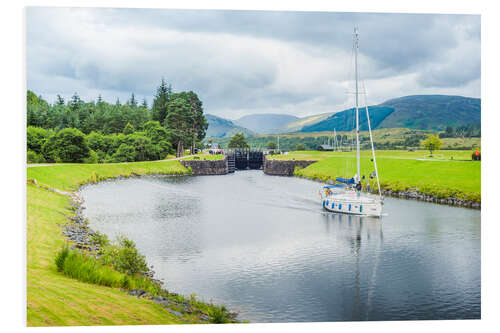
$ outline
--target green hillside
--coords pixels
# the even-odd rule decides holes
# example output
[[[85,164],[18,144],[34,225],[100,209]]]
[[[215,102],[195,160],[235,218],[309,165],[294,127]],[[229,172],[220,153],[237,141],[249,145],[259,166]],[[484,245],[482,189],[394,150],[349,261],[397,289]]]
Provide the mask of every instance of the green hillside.
[[[426,130],[442,130],[447,126],[457,127],[472,124],[480,124],[481,120],[481,100],[476,98],[471,98],[458,96],[438,95],[412,95],[389,100],[381,104],[369,107],[372,129],[385,128],[404,128]],[[351,130],[355,127],[354,118],[354,109],[349,109],[334,114],[320,121],[304,127],[299,131],[304,132],[331,131],[335,129],[338,131],[347,131]],[[364,109],[360,109],[360,126],[361,130],[367,130],[366,115]]]
[[[209,125],[207,131],[207,137],[218,137],[216,138],[230,137],[237,133],[242,133],[246,136],[253,135],[254,133],[246,128],[244,128],[235,124],[231,121],[220,117],[209,114],[206,114],[205,117],[207,120]]]
[[[458,96],[436,95],[416,95],[398,98],[387,101],[379,105],[393,108],[394,112],[388,115],[380,124],[377,128],[393,128],[398,127],[418,129],[429,129],[440,130],[449,125],[454,127],[472,124],[477,124],[481,122],[481,100],[476,98],[470,98]]]
[[[351,109],[333,114],[326,119],[310,126],[304,126],[301,131],[305,132],[332,131],[335,129],[338,131],[351,131],[356,126],[354,109]],[[389,107],[371,106],[368,108],[370,115],[370,119],[372,128],[376,128],[384,119],[394,111],[394,109]],[[359,110],[359,120],[360,130],[368,130],[368,126],[366,114],[366,110],[364,108]]]
[[[297,120],[289,123],[285,126],[281,128],[279,132],[275,132],[278,133],[286,133],[299,131],[305,126],[309,126],[315,124],[324,120],[335,113],[336,112],[328,112],[330,113],[325,113],[306,117],[300,118]]]

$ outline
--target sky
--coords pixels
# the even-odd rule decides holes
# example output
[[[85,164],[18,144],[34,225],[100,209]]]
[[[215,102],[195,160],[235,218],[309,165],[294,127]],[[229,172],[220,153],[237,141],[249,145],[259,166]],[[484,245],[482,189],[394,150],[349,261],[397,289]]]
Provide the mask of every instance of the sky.
[[[162,78],[171,85],[174,92],[193,90],[203,102],[204,112],[235,120],[247,114],[264,113],[288,114],[302,117],[321,113],[339,111],[353,106],[354,74],[352,43],[354,25],[359,28],[359,70],[369,105],[377,104],[392,98],[418,94],[445,94],[479,98],[481,94],[481,19],[479,15],[353,13],[329,12],[251,11],[140,9],[27,7],[26,12],[26,65],[27,87],[51,103],[60,95],[67,100],[76,92],[85,101],[96,100],[100,93],[104,100],[114,104],[118,97],[123,104],[133,92],[140,101],[145,98],[150,105]]]

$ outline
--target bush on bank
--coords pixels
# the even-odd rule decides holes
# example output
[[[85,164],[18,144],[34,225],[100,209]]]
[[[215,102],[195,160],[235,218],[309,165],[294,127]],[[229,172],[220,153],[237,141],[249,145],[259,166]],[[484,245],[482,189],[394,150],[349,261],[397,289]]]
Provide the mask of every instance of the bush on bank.
[[[111,287],[117,287],[124,288],[128,290],[135,289],[142,289],[154,295],[159,293],[160,287],[156,285],[150,280],[143,276],[138,274],[134,275],[130,275],[117,271],[111,266],[106,265],[100,260],[88,253],[71,250],[64,246],[56,255],[55,261],[58,271],[69,277],[85,282],[100,285]]]
[[[164,127],[157,121],[144,122],[144,131],[136,131],[131,133],[132,127],[127,127],[126,133],[104,135],[98,132],[92,132],[86,135],[76,128],[66,128],[56,132],[42,128],[31,126],[27,127],[27,163],[61,162],[66,163],[111,163],[145,161],[160,160],[175,152],[170,141],[170,136]]]
[[[57,252],[54,260],[58,272],[83,282],[128,290],[140,289],[150,293],[154,296],[168,297],[180,303],[188,303],[193,307],[207,313],[211,318],[211,323],[231,323],[231,317],[226,307],[203,302],[196,299],[195,294],[191,294],[189,300],[181,295],[171,295],[156,282],[145,275],[149,270],[146,264],[145,257],[138,253],[134,242],[124,237],[119,237],[116,243],[111,244],[105,235],[96,232],[91,240],[94,244],[103,246],[100,256],[96,256],[89,252],[72,250],[65,246]]]

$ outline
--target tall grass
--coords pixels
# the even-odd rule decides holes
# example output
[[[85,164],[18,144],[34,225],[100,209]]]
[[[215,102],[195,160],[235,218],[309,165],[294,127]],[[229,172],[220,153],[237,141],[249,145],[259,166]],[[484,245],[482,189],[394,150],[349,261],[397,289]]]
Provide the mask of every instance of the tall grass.
[[[134,289],[141,289],[156,295],[160,292],[160,288],[156,285],[148,278],[140,275],[136,275],[132,276],[119,272],[111,267],[104,264],[94,257],[90,255],[71,250],[66,247],[60,250],[57,254],[55,260],[58,270],[65,275],[83,282],[101,285],[111,287],[121,287],[129,290]]]

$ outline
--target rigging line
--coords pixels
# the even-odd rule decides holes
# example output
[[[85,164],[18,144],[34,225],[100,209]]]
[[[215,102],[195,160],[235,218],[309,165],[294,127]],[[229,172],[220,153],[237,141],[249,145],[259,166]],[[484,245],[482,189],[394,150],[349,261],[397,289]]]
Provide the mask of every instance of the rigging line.
[[[375,154],[374,146],[371,128],[371,124],[369,114],[367,99],[366,89],[365,84],[363,79],[362,81],[362,85],[364,92],[364,98],[366,113],[368,127],[369,131],[371,146],[374,165],[375,169],[375,173],[377,181],[379,196],[380,198],[381,196],[381,191],[378,172]]]

